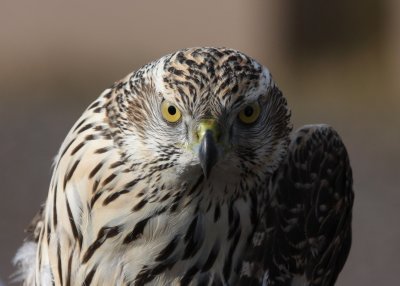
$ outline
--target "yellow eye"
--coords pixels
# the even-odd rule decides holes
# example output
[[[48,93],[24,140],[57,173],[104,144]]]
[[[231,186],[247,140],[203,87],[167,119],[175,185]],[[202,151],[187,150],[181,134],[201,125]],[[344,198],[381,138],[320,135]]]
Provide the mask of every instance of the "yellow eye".
[[[173,104],[167,101],[163,101],[161,105],[161,113],[165,120],[171,123],[176,123],[181,117],[181,111]]]
[[[258,118],[260,114],[260,107],[258,103],[256,102],[250,104],[245,106],[239,113],[238,118],[239,116],[240,121],[246,124],[250,124],[255,122]]]

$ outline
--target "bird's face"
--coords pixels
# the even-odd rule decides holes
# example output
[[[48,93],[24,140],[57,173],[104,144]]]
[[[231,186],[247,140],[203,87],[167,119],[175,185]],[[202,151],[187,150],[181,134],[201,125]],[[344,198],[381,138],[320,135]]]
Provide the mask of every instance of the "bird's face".
[[[273,82],[267,69],[237,51],[222,49],[201,48],[184,50],[168,56],[144,67],[133,75],[130,81],[130,88],[127,93],[128,103],[125,107],[128,111],[121,130],[125,133],[123,146],[128,159],[134,164],[145,164],[153,170],[163,169],[164,176],[167,174],[171,180],[188,180],[202,174],[209,180],[226,181],[238,183],[245,178],[263,177],[267,173],[273,171],[279,162],[286,148],[288,133],[290,129],[288,125],[289,116],[285,100]]]

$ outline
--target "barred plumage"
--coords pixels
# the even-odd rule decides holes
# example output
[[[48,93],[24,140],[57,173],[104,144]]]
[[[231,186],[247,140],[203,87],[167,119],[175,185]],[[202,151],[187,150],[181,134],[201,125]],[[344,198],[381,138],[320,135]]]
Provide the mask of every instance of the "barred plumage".
[[[288,285],[300,277],[310,285],[332,285],[345,262],[350,245],[352,196],[350,167],[344,147],[338,135],[327,126],[301,129],[293,139],[288,138],[291,128],[286,101],[274,83],[268,70],[249,57],[235,50],[210,48],[192,48],[173,53],[143,67],[112,86],[90,105],[68,134],[57,155],[47,200],[34,225],[34,234],[16,256],[25,285],[245,285],[249,284]],[[18,259],[32,249],[36,255],[30,260]]]

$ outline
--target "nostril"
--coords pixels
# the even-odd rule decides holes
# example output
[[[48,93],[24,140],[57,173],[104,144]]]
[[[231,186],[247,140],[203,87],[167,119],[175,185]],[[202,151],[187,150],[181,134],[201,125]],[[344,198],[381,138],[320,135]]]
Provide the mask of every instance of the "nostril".
[[[195,142],[199,142],[200,140],[199,131],[197,130],[193,132],[193,138]]]
[[[196,133],[196,140],[201,141],[204,136],[205,136],[207,132],[210,132],[210,134],[213,138],[216,143],[220,138],[220,129],[216,120],[214,119],[204,119],[202,120],[201,120],[197,128]]]

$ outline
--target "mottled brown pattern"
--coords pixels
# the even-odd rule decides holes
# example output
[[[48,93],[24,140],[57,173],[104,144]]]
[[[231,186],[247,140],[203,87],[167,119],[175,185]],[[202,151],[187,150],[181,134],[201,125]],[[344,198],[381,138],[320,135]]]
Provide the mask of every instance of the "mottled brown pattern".
[[[90,105],[68,134],[57,156],[47,202],[34,223],[35,234],[32,240],[37,254],[27,266],[33,268],[34,275],[22,277],[28,285],[196,285],[260,285],[268,279],[268,285],[286,285],[303,274],[310,285],[332,285],[344,263],[349,247],[352,196],[350,168],[345,150],[338,136],[330,128],[314,127],[309,133],[290,139],[291,123],[286,101],[267,69],[243,53],[226,48],[191,48],[176,52],[146,65],[117,82]],[[209,173],[203,171],[199,156],[206,136],[214,148],[215,164]],[[183,115],[174,124],[164,119],[161,110],[162,101],[170,101]],[[332,196],[321,182],[317,194],[303,192],[302,183],[316,178],[320,182],[328,181],[336,192]],[[251,123],[242,122],[237,114],[253,103],[260,107],[260,115]],[[199,126],[205,119],[213,121],[219,136],[198,135]],[[333,156],[336,168],[330,165]],[[309,157],[308,152],[317,154]]]

